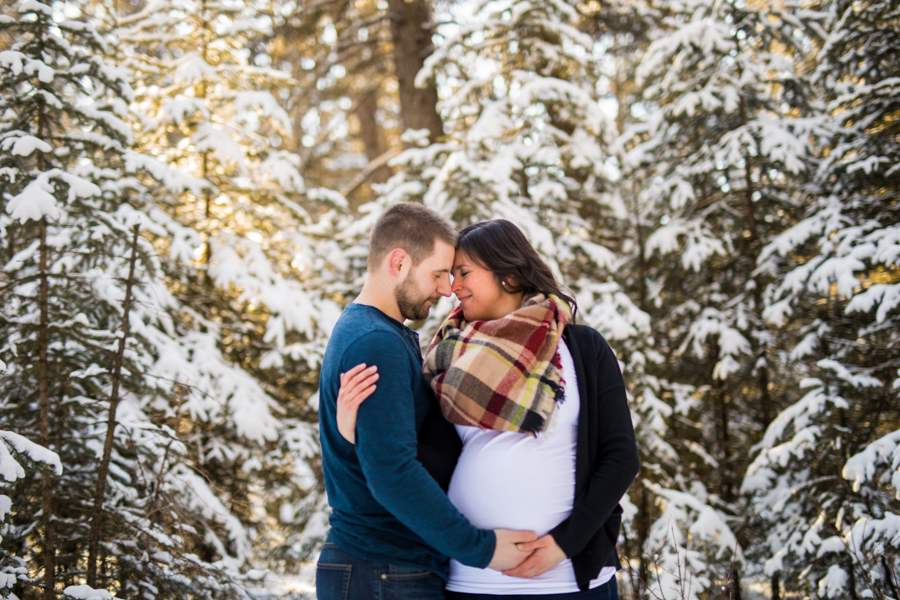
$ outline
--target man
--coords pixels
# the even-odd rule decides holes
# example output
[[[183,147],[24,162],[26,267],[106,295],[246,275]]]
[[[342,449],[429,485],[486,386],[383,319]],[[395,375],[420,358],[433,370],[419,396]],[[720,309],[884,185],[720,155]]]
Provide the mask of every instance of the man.
[[[441,599],[448,572],[447,556],[471,566],[504,570],[519,565],[530,553],[519,550],[515,543],[535,540],[535,533],[476,529],[453,507],[440,487],[417,459],[417,433],[433,401],[432,391],[422,378],[422,358],[417,334],[402,324],[404,319],[424,320],[435,301],[450,294],[450,273],[455,255],[456,233],[444,219],[424,206],[400,203],[381,215],[371,234],[366,280],[361,293],[344,311],[334,329],[323,361],[320,383],[320,426],[325,484],[332,510],[331,529],[317,567],[317,595],[319,600],[354,599]],[[378,389],[359,409],[354,447],[339,434],[335,414],[341,374],[361,363],[378,367]]]

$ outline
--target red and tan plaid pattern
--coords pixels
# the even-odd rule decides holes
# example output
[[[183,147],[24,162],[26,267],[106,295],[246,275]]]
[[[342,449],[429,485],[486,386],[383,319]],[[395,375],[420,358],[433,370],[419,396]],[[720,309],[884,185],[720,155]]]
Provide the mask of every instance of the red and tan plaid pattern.
[[[568,306],[557,297],[538,294],[527,299],[519,309],[502,318],[494,320],[466,322],[460,307],[456,308],[443,323],[426,351],[424,375],[438,397],[443,414],[451,423],[501,431],[511,431],[534,434],[544,431],[552,421],[564,393],[561,366],[558,353],[558,342],[570,315]]]

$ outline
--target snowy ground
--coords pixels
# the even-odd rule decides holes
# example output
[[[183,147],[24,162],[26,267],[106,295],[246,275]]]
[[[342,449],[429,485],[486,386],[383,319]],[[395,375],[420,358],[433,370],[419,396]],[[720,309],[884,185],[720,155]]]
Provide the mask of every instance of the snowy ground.
[[[261,587],[249,590],[254,600],[316,600],[315,587],[315,561],[303,564],[299,573],[283,574],[269,573],[262,583]]]

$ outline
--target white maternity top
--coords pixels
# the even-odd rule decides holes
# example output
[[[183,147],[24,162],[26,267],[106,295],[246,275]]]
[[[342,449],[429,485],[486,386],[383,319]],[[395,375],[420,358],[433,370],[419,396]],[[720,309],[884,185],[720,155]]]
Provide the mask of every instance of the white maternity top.
[[[564,342],[560,339],[559,348],[565,384],[565,398],[550,429],[536,437],[520,433],[496,431],[457,425],[456,429],[463,442],[463,448],[451,480],[448,494],[452,503],[475,526],[482,529],[506,528],[516,530],[532,530],[542,537],[571,514],[574,503],[577,426],[580,409],[575,369],[572,357]],[[566,558],[552,570],[533,579],[513,578],[494,570],[469,567],[451,559],[447,590],[466,593],[535,595],[578,592],[578,588],[570,558]],[[590,584],[591,588],[604,584],[615,575],[615,567],[604,567]]]

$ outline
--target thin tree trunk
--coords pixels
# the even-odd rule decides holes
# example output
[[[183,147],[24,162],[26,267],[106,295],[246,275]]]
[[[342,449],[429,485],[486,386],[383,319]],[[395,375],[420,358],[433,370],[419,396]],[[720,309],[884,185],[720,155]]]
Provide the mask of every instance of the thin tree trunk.
[[[880,559],[884,576],[891,591],[894,598],[900,598],[900,592],[894,579],[896,573],[890,568],[884,555],[882,555]]]
[[[853,562],[853,556],[848,554],[844,566],[849,578],[848,586],[851,600],[860,600],[856,590],[856,575]]]
[[[49,317],[49,289],[48,274],[49,252],[47,245],[46,218],[40,220],[40,322],[38,336],[38,376],[40,415],[40,442],[45,448],[50,448],[50,407],[49,384],[48,343]],[[44,530],[44,568],[45,572],[44,585],[44,600],[55,599],[55,528],[53,504],[53,482],[51,476],[45,473],[42,477],[42,515]]]
[[[48,359],[49,333],[49,249],[47,245],[47,220],[43,216],[40,221],[40,245],[39,268],[40,276],[39,299],[40,309],[38,340],[38,377],[40,420],[39,424],[40,434],[40,443],[46,448],[50,449],[50,426],[49,363]],[[42,475],[42,518],[44,529],[44,600],[52,600],[55,596],[56,555],[55,540],[55,527],[53,497],[53,482],[50,475],[46,473]],[[45,139],[47,126],[43,105],[40,105],[38,117],[38,138]],[[44,170],[44,153],[38,153],[37,166],[40,171]]]
[[[746,239],[746,257],[750,262],[749,267],[750,277],[754,283],[753,295],[755,306],[755,311],[758,322],[762,322],[762,283],[753,276],[757,266],[756,254],[759,246],[759,237],[755,206],[753,196],[756,190],[752,179],[753,158],[746,150],[743,154],[744,164],[744,198],[746,227],[749,233]],[[768,366],[759,368],[758,383],[760,389],[759,420],[763,428],[767,428],[773,419],[772,410],[772,399],[768,388],[770,380]],[[746,126],[748,122],[746,106],[746,100],[742,95],[739,107],[739,113],[742,126]],[[738,65],[739,76],[743,74],[743,69]],[[740,40],[735,38],[736,43],[740,45]]]
[[[724,501],[730,503],[734,501],[731,471],[730,426],[730,413],[728,403],[728,397],[724,387],[724,383],[720,381],[716,385],[716,399],[718,406],[718,412],[720,432],[720,449],[722,458],[722,462],[720,468],[721,477],[720,481],[721,491],[721,496]]]
[[[639,561],[638,574],[640,580],[645,586],[649,579],[649,573],[650,557],[645,556],[644,552],[649,534],[651,522],[649,495],[648,489],[643,485],[643,479],[639,473],[636,479],[637,487],[640,491],[639,510],[636,520],[637,530],[637,556]],[[645,252],[644,235],[641,225],[641,213],[638,198],[639,191],[636,183],[632,188],[635,230],[638,252],[638,305],[641,310],[648,314],[646,277],[647,265]],[[620,100],[620,112],[624,111],[623,100]],[[634,592],[639,595],[636,587]]]
[[[102,525],[102,510],[116,425],[116,414],[119,401],[119,392],[124,353],[130,328],[129,318],[131,306],[139,236],[139,225],[134,225],[130,261],[123,309],[122,328],[114,364],[111,383],[112,387],[109,402],[107,428],[102,456],[98,472],[98,476],[91,516],[91,523],[87,573],[87,582],[90,587],[97,587],[97,565]]]
[[[781,600],[780,572],[775,572],[772,577],[771,580],[772,600]]]
[[[732,576],[730,588],[731,600],[742,600],[742,591],[740,579],[740,570],[739,565],[735,563],[732,570]]]
[[[639,511],[637,518],[638,552],[639,563],[638,568],[638,573],[641,583],[646,585],[649,580],[650,572],[650,564],[652,564],[652,557],[645,555],[646,546],[646,542],[649,537],[650,525],[651,521],[650,514],[650,506],[647,488],[643,486],[643,478],[639,475],[637,481],[640,491]]]
[[[203,257],[203,275],[205,285],[209,288],[213,288],[213,282],[209,272],[212,251],[210,240],[213,232],[210,221],[211,217],[212,192],[208,186],[203,191],[204,203],[204,215],[207,237],[204,248]],[[209,47],[209,33],[207,5],[206,0],[201,1],[201,11],[203,21],[202,27],[204,31],[201,53],[204,64],[210,64]],[[208,177],[210,172],[209,163],[209,150],[201,153],[201,177],[208,182]],[[205,80],[200,82],[199,99],[204,102],[207,97],[207,88]]]
[[[398,82],[402,125],[404,130],[415,129],[428,129],[430,141],[434,142],[443,136],[443,124],[437,109],[437,93],[436,84],[430,80],[424,88],[415,87],[415,78],[424,65],[424,61],[432,53],[431,30],[432,26],[430,8],[426,0],[388,0],[388,6],[394,50],[395,72]]]
[[[378,89],[373,89],[364,95],[357,107],[356,114],[360,122],[360,135],[363,141],[367,157],[370,163],[383,156],[388,149],[383,129],[377,119],[378,103]],[[386,165],[381,165],[370,174],[369,180],[376,183],[384,183],[391,175],[391,169]]]

